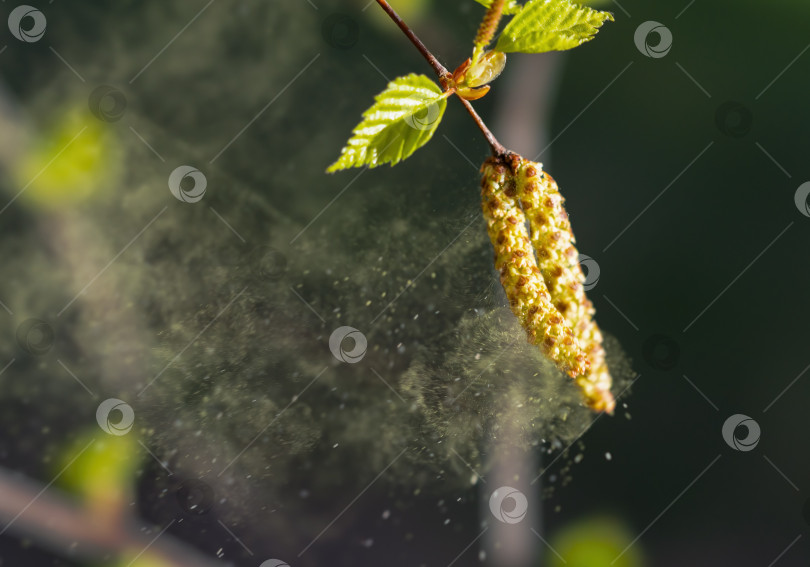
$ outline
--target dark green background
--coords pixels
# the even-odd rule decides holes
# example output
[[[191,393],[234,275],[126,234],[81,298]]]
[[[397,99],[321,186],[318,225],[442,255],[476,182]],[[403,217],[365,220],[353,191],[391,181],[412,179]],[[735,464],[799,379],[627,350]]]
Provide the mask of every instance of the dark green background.
[[[585,459],[572,468],[573,480],[544,502],[546,533],[601,511],[623,520],[636,535],[656,521],[638,542],[652,565],[769,565],[800,534],[801,538],[776,565],[807,565],[810,518],[801,516],[810,496],[807,413],[810,378],[806,373],[768,411],[764,410],[809,364],[807,317],[810,306],[810,220],[793,205],[796,188],[808,179],[810,53],[806,52],[760,96],[761,91],[809,44],[810,5],[803,2],[693,2],[651,2],[622,0],[629,17],[615,5],[606,5],[616,16],[592,42],[565,55],[549,125],[552,138],[566,128],[543,158],[566,198],[579,249],[599,261],[602,279],[591,293],[601,327],[619,339],[640,376],[615,417],[601,418],[583,438]],[[0,72],[14,98],[35,118],[47,122],[48,106],[71,76],[47,48],[53,45],[85,74],[89,84],[113,83],[125,89],[132,114],[167,132],[164,151],[210,157],[319,52],[320,57],[216,163],[223,180],[270,204],[294,227],[302,227],[356,174],[322,174],[385,81],[363,56],[367,55],[387,77],[431,71],[394,27],[371,22],[364,2],[317,1],[317,11],[304,1],[218,2],[130,88],[125,81],[203,7],[196,2],[57,2],[41,6],[49,21],[47,40],[24,46],[3,32]],[[367,171],[336,204],[324,226],[314,225],[307,252],[321,240],[343,243],[346,256],[360,265],[382,253],[396,259],[398,243],[414,240],[391,227],[404,218],[410,231],[425,230],[400,268],[413,275],[425,264],[412,255],[424,241],[434,244],[423,256],[430,259],[479,210],[478,174],[440,135],[447,134],[474,163],[484,159],[488,148],[459,104],[452,100],[437,138],[404,164]],[[257,553],[251,558],[219,532],[213,517],[176,531],[211,554],[225,544],[229,559],[240,565],[259,565],[258,556],[287,556],[291,565],[447,565],[478,533],[476,490],[449,486],[445,494],[414,495],[406,482],[373,490],[340,525],[342,535],[294,561],[297,545],[264,530],[262,514],[242,518],[240,535]],[[465,58],[482,9],[471,0],[437,0],[413,26],[449,67]],[[47,478],[23,432],[3,425],[3,465]],[[646,20],[657,20],[673,31],[673,49],[661,59],[645,58],[633,44],[634,29]],[[720,437],[723,421],[740,412],[759,422],[763,436],[753,452],[735,452]],[[10,565],[70,565],[5,535],[0,540],[0,557]],[[333,13],[347,14],[359,25],[358,42],[339,50],[324,40],[323,23]],[[734,138],[718,128],[717,110],[727,101],[739,102],[753,118],[751,129]],[[300,511],[324,525],[358,490],[350,488],[323,495]],[[328,233],[355,210],[367,216],[381,236]],[[24,210],[10,209],[0,221],[3,240],[26,234],[30,218]],[[150,519],[163,519],[151,495],[160,469],[144,472],[140,497]],[[38,410],[10,395],[3,408],[34,416],[24,430],[38,429]],[[500,82],[476,107],[486,120],[493,113]],[[308,282],[310,296],[329,293],[329,277]],[[608,244],[681,173],[676,180],[607,251]],[[196,54],[192,34],[222,34],[205,40],[208,49]],[[401,510],[397,525],[378,521],[382,509]],[[652,349],[661,334],[677,346],[677,352]],[[285,252],[296,275],[304,272],[293,246]],[[474,545],[456,565],[480,565]],[[720,454],[720,458],[682,496],[678,496]],[[607,84],[631,61],[628,71],[599,96]],[[713,300],[717,301],[685,332],[684,328]],[[711,96],[694,84],[675,63],[679,63]],[[683,170],[710,142],[711,146],[690,168]],[[279,228],[289,240],[298,228]],[[14,325],[10,320],[7,335],[12,349]],[[293,518],[299,510],[288,505],[284,513]],[[369,549],[359,543],[370,537],[376,541]],[[165,175],[157,163],[149,175]],[[359,486],[374,474],[364,471]],[[472,255],[482,267],[489,259]],[[312,300],[321,310],[332,304]],[[669,354],[674,364],[660,368]],[[783,172],[756,144],[778,161]],[[632,325],[604,297],[609,297]],[[786,232],[757,257],[789,225]]]

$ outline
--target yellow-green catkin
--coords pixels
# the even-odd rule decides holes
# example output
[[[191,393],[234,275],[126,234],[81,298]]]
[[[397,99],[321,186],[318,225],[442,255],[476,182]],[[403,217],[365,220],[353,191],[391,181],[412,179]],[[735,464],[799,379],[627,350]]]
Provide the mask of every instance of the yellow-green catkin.
[[[537,263],[550,294],[552,304],[568,323],[590,363],[589,371],[575,378],[589,406],[595,410],[612,413],[615,402],[610,390],[612,380],[606,364],[601,332],[593,319],[595,310],[592,303],[586,296],[583,286],[585,279],[579,260],[579,254],[574,245],[575,240],[568,216],[563,205],[564,200],[554,179],[543,171],[541,164],[513,157],[510,164],[516,181],[517,197],[531,228],[531,242],[537,257]]]
[[[495,251],[495,265],[512,310],[526,331],[530,342],[536,345],[565,373],[574,378],[587,374],[589,368],[589,362],[572,330],[552,302],[552,298],[537,263],[526,224],[526,218],[519,205],[516,179],[509,167],[499,158],[489,158],[482,167],[482,207],[489,235]]]
[[[585,278],[578,260],[579,256],[563,199],[554,180],[542,170],[542,165],[511,154],[507,157],[488,159],[482,167],[482,205],[489,235],[495,251],[495,265],[513,311],[526,331],[531,342],[537,345],[562,370],[575,380],[588,406],[597,411],[614,412],[615,402],[610,390],[612,381],[606,362],[601,333],[593,318],[594,308],[586,296],[583,285]]]
[[[493,0],[480,25],[474,41],[475,46],[482,49],[486,47],[491,41],[496,31],[502,15],[506,0]]]

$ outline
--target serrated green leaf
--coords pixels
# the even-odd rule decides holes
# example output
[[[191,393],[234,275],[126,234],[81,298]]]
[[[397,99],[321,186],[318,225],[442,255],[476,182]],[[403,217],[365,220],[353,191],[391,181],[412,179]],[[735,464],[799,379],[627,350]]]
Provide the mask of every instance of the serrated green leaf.
[[[570,49],[592,39],[602,25],[607,20],[613,20],[612,14],[571,3],[569,0],[530,0],[519,14],[514,17],[503,30],[495,49],[505,52],[540,53],[555,50],[565,50]]]
[[[508,0],[504,8],[503,13],[504,15],[516,14],[521,11],[523,7],[519,4],[517,0]],[[480,4],[488,8],[492,5],[493,0],[475,0]]]
[[[340,158],[326,170],[330,173],[347,168],[365,166],[374,167],[387,163],[394,165],[407,158],[416,150],[429,141],[439,124],[446,108],[446,97],[436,83],[424,75],[411,74],[396,79],[388,84],[387,89],[375,97],[375,102],[363,115],[363,120],[353,131],[353,135],[341,152]]]

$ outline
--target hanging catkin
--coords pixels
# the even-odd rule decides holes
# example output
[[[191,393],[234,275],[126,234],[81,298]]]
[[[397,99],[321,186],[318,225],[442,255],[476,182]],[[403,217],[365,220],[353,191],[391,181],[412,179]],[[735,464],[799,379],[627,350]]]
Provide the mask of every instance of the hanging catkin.
[[[490,158],[483,166],[483,206],[491,240],[495,249],[495,263],[513,310],[528,333],[530,341],[539,345],[550,359],[575,380],[589,406],[596,411],[612,412],[615,404],[610,388],[612,381],[606,365],[601,332],[592,318],[595,309],[585,295],[583,284],[585,280],[574,244],[574,238],[562,198],[554,180],[543,171],[541,165],[512,154],[507,158]],[[526,228],[526,220],[531,228],[530,236]]]
[[[568,322],[590,362],[590,372],[576,378],[577,383],[582,390],[590,406],[597,410],[612,412],[615,403],[610,392],[611,378],[606,365],[601,332],[592,317],[595,311],[592,302],[586,297],[583,285],[585,280],[579,261],[579,254],[574,245],[575,240],[567,214],[563,205],[564,200],[554,179],[543,171],[541,165],[527,160],[512,159],[520,203],[529,221],[531,229],[531,241],[537,256],[538,266],[549,290],[553,304]]]
[[[512,310],[526,331],[530,342],[537,345],[559,368],[572,377],[584,374],[588,369],[588,361],[573,333],[551,301],[551,297],[538,267],[526,227],[526,219],[518,204],[515,179],[508,167],[495,158],[489,158],[482,167],[482,207],[489,235],[495,251],[495,266],[498,271]]]

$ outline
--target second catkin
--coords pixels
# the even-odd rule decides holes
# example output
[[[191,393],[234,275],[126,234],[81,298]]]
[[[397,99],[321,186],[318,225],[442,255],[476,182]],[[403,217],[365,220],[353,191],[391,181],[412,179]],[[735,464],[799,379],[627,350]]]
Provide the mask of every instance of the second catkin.
[[[606,364],[601,332],[592,318],[594,309],[583,288],[584,276],[581,269],[568,216],[563,206],[563,199],[554,180],[543,171],[541,165],[511,154],[506,157],[490,157],[482,166],[482,205],[489,235],[495,251],[495,264],[512,310],[526,331],[530,342],[537,345],[561,370],[573,378],[582,392],[588,406],[594,410],[612,413],[615,402],[610,390],[612,381]]]

